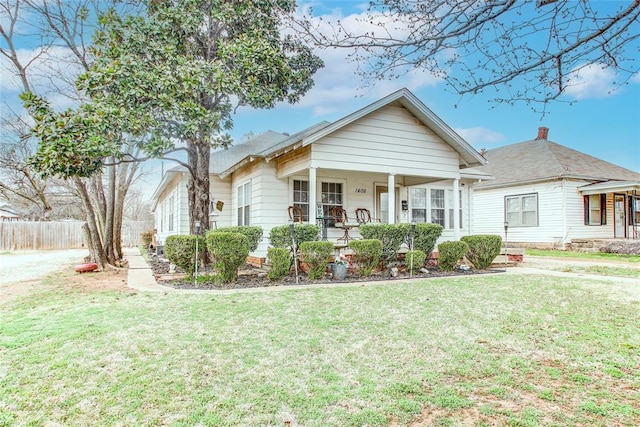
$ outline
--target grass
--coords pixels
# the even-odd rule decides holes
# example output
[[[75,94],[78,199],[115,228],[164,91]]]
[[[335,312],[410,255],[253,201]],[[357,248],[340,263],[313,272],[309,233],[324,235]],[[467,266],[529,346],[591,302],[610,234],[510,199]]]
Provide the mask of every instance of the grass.
[[[56,288],[67,277],[53,276],[43,291],[0,305],[0,425],[258,425],[343,426],[422,425],[599,426],[640,424],[640,309],[638,300],[618,299],[597,283],[543,276],[491,275],[367,286],[227,294],[129,294]]]
[[[640,278],[640,268],[608,266],[590,266],[570,265],[560,267],[560,270],[564,272],[579,273],[600,275],[636,278]]]
[[[556,250],[536,249],[526,248],[526,256],[545,256],[549,257],[572,258],[609,261],[622,261],[630,263],[640,263],[640,255],[635,255],[617,254],[598,252],[586,252],[570,251]]]

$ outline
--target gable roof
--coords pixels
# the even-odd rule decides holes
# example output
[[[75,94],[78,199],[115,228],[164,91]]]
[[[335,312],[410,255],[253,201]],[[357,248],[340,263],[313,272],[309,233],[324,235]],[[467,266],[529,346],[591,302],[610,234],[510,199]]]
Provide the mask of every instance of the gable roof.
[[[603,160],[545,139],[537,139],[522,142],[486,151],[484,157],[489,161],[482,169],[496,178],[490,182],[478,184],[479,188],[497,187],[566,178],[578,179],[595,182],[612,181],[640,181],[640,173],[635,172]]]
[[[306,146],[338,130],[379,109],[396,102],[400,104],[460,154],[460,168],[484,165],[486,161],[475,149],[454,131],[413,94],[408,89],[403,88],[371,104],[332,123],[324,121],[311,126],[292,135],[283,134],[271,131],[266,132],[257,136],[251,140],[214,153],[211,158],[211,172],[217,174],[223,178],[244,165],[257,158],[271,159],[297,148]]]

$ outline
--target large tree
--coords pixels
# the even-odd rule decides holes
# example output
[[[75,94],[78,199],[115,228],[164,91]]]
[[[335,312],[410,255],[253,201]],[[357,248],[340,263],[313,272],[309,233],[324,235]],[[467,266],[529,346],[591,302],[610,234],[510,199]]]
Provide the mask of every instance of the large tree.
[[[281,34],[281,22],[295,12],[295,2],[287,0],[180,0],[164,1],[146,0],[147,14],[124,17],[114,12],[104,15],[101,20],[103,26],[96,39],[92,52],[97,61],[82,82],[82,86],[91,96],[94,102],[120,114],[128,133],[148,135],[142,147],[149,156],[160,156],[173,150],[187,151],[187,161],[182,163],[190,173],[189,193],[190,229],[194,233],[196,220],[207,230],[209,221],[209,160],[212,147],[226,147],[231,141],[226,133],[232,126],[232,114],[235,107],[245,105],[260,108],[270,108],[280,101],[297,102],[313,85],[312,75],[322,66],[321,60],[312,53],[311,49],[290,36]]]
[[[444,80],[458,95],[473,94],[492,88],[496,91],[494,101],[512,103],[518,101],[546,103],[559,98],[570,86],[582,83],[581,73],[593,73],[594,69],[611,69],[617,74],[615,84],[624,84],[640,70],[640,0],[615,1],[509,0],[383,0],[369,2],[368,9],[355,25],[350,20],[337,21],[329,25],[325,22],[313,24],[311,20],[303,20],[298,27],[319,45],[352,49],[351,58],[359,63],[359,72],[367,79],[378,80],[395,78],[411,70],[424,70]]]
[[[23,91],[22,98],[35,124],[31,133],[39,139],[39,145],[28,162],[23,155],[18,166],[24,177],[32,177],[34,189],[42,190],[52,176],[68,180],[84,213],[87,242],[93,259],[102,267],[117,263],[122,257],[121,233],[124,202],[128,190],[136,174],[137,165],[128,163],[118,164],[117,159],[136,152],[135,147],[110,119],[117,116],[116,112],[105,111],[88,102],[83,93],[76,90],[74,83],[79,74],[88,70],[92,59],[86,48],[94,29],[90,24],[103,8],[116,4],[121,9],[126,6],[119,0],[80,0],[71,2],[64,0],[0,0],[0,53],[16,77],[17,83]],[[30,133],[18,134],[13,147],[30,148],[19,143],[28,140]],[[65,109],[60,104],[74,106]]]

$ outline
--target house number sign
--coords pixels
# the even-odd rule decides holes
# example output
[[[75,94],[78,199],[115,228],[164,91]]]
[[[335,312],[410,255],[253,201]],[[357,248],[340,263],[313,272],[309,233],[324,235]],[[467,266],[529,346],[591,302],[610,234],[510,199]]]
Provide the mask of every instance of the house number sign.
[[[366,188],[356,188],[355,191],[355,193],[366,194]]]

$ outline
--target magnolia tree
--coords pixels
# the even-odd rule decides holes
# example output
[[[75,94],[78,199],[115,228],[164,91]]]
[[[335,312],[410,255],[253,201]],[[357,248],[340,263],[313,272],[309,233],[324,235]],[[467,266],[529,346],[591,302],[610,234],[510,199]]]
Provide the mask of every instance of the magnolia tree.
[[[280,31],[280,23],[295,12],[295,2],[286,0],[254,1],[194,0],[148,1],[145,15],[123,16],[113,11],[100,17],[101,27],[91,51],[95,59],[93,67],[81,79],[79,84],[90,96],[97,109],[90,114],[94,118],[99,115],[119,124],[119,130],[135,135],[145,135],[139,145],[148,156],[161,156],[171,151],[185,150],[188,161],[180,163],[191,173],[188,185],[190,228],[193,234],[197,220],[207,229],[209,214],[209,160],[212,147],[225,147],[231,142],[227,132],[232,126],[232,112],[239,104],[260,108],[270,108],[280,101],[295,103],[313,86],[312,76],[323,64],[310,48],[289,36],[283,36]],[[100,153],[88,153],[90,157],[102,158],[112,150],[108,140],[99,140]],[[122,161],[139,160],[131,156],[121,156]]]

